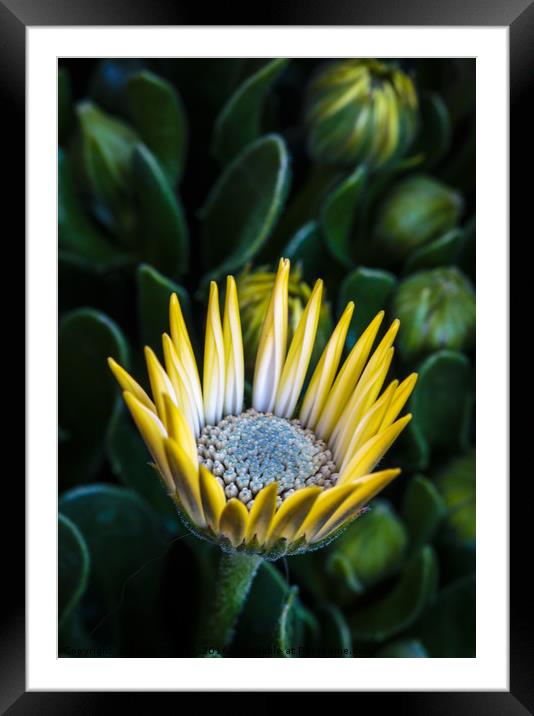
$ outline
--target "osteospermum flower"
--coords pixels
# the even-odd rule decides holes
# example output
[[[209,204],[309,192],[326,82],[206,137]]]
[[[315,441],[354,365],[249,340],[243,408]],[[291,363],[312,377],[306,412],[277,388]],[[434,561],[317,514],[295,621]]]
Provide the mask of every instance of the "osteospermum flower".
[[[303,388],[317,331],[323,288],[322,280],[316,282],[288,348],[287,344],[289,260],[281,259],[261,332],[254,370],[251,407],[244,406],[244,359],[237,290],[233,276],[227,279],[224,313],[221,319],[217,284],[211,282],[206,327],[202,384],[178,298],[174,293],[170,301],[170,335],[163,334],[163,366],[149,347],[145,351],[152,397],[118,364],[109,358],[110,367],[124,392],[124,398],[169,493],[186,524],[195,534],[220,544],[225,551],[257,553],[270,559],[322,546],[359,515],[370,500],[400,473],[399,469],[372,471],[409,421],[410,415],[398,418],[415,384],[415,373],[401,383],[394,379],[383,391],[400,322],[394,321],[373,351],[373,346],[385,313],[380,312],[363,333],[339,368],[354,305],[349,303],[325,347],[303,395]]]

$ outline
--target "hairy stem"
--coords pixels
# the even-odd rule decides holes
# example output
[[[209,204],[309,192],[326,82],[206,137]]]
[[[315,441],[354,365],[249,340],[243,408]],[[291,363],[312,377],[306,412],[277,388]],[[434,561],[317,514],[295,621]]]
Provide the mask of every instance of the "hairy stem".
[[[232,639],[236,622],[248,596],[253,581],[262,560],[262,556],[240,553],[223,553],[220,561],[211,614],[202,635],[201,644],[202,651],[206,653],[213,649],[221,651],[228,646]]]

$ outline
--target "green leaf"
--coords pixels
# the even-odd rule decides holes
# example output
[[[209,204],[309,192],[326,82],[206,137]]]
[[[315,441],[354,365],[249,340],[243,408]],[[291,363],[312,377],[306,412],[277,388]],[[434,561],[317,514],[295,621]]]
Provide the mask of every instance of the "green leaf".
[[[108,242],[89,219],[75,186],[69,159],[61,148],[58,154],[58,229],[59,245],[83,259],[104,266],[121,265],[128,261],[128,256]]]
[[[289,184],[289,167],[287,151],[283,140],[276,135],[268,135],[251,144],[228,165],[212,190],[201,213],[203,246],[206,261],[211,271],[205,282],[240,268],[254,257],[268,238],[283,208]]]
[[[408,257],[404,266],[404,273],[411,273],[419,270],[449,265],[455,263],[464,243],[464,232],[460,229],[453,229],[436,239],[412,252]]]
[[[259,259],[271,263],[275,262],[283,253],[283,248],[296,234],[303,226],[312,221],[319,221],[322,206],[329,193],[343,178],[345,174],[336,166],[318,164],[311,167],[304,183],[291,196],[290,201],[269,241],[260,254]],[[330,259],[330,252],[325,245],[326,260]],[[321,231],[321,241],[324,245],[324,238]],[[331,268],[337,270],[337,264]]]
[[[70,77],[68,71],[64,68],[59,68],[58,73],[58,136],[60,144],[65,144],[68,139],[74,124],[74,116],[72,104],[72,94]]]
[[[474,543],[476,535],[476,454],[472,449],[468,454],[455,459],[439,472],[435,479],[436,488],[442,496],[447,512],[448,534],[453,537],[455,541],[466,543]]]
[[[123,485],[130,488],[143,497],[157,513],[161,515],[163,524],[168,534],[174,536],[181,531],[181,525],[173,502],[168,496],[156,470],[152,467],[150,456],[145,445],[130,416],[121,404],[117,409],[110,425],[108,436],[108,456],[112,471]]]
[[[353,346],[358,338],[378,312],[386,308],[390,297],[397,283],[394,275],[388,272],[369,268],[361,267],[347,275],[340,287],[338,299],[338,313],[341,314],[349,301],[354,301],[355,309],[347,337],[347,344],[349,348]]]
[[[126,86],[126,93],[132,121],[144,142],[159,161],[172,186],[182,177],[185,163],[187,142],[187,121],[181,100],[171,84],[148,71],[142,71],[130,77]]]
[[[237,624],[231,655],[238,654],[259,657],[295,657],[302,656],[306,646],[305,636],[313,621],[299,603],[295,589],[290,587],[279,572],[271,563],[263,562],[260,566],[246,603]]]
[[[407,543],[407,535],[404,526],[386,500],[375,500],[370,510],[353,523],[332,545],[330,555],[326,562],[326,570],[330,576],[330,582],[339,581],[338,586],[354,593],[358,593],[371,586],[398,572],[404,559]]]
[[[391,457],[394,462],[406,472],[422,471],[428,468],[430,460],[430,448],[418,425],[412,420],[405,429],[392,449]]]
[[[332,255],[344,266],[350,268],[354,267],[354,260],[353,241],[351,232],[356,214],[362,205],[368,175],[366,167],[361,164],[350,176],[341,182],[326,198],[322,208],[320,221],[326,244]]]
[[[291,239],[283,250],[281,255],[289,259],[293,266],[300,265],[302,269],[302,274],[303,278],[310,282],[314,282],[318,276],[323,275],[326,258],[319,228],[315,221],[311,221],[300,228]]]
[[[283,606],[278,624],[277,643],[278,647],[283,655],[289,658],[293,656],[292,651],[292,646],[295,635],[296,623],[296,608],[295,604],[298,591],[298,587],[294,586],[289,591],[288,597]]]
[[[451,351],[439,351],[427,358],[420,366],[418,381],[410,400],[410,406],[415,422],[432,450],[450,451],[463,445],[472,406],[473,382],[473,372],[469,360],[462,354]]]
[[[217,117],[214,128],[212,153],[220,162],[225,163],[234,158],[242,149],[259,136],[261,129],[261,121],[264,103],[269,92],[288,62],[284,59],[276,59],[267,63],[259,70],[245,80],[228,100]]]
[[[60,496],[59,510],[77,525],[87,544],[91,558],[91,621],[88,625],[96,637],[109,632],[110,623],[114,630],[113,641],[117,639],[122,650],[130,655],[140,655],[139,650],[146,647],[148,653],[154,654],[158,646],[158,596],[166,544],[160,524],[146,503],[131,490],[104,484],[93,484],[68,491]]]
[[[405,492],[402,512],[402,516],[410,534],[411,548],[418,549],[424,544],[431,541],[447,511],[445,503],[433,484],[423,476],[416,475],[411,479]]]
[[[417,639],[404,639],[394,641],[381,648],[374,656],[378,658],[427,658],[428,654],[423,644]]]
[[[434,553],[429,546],[426,546],[410,560],[403,574],[395,586],[388,594],[355,612],[349,619],[349,624],[353,637],[356,641],[381,642],[395,636],[413,624],[435,592],[437,577],[437,566]]]
[[[343,612],[333,604],[327,604],[319,610],[320,635],[321,635],[320,647],[318,656],[323,657],[334,657],[351,658],[353,655],[352,637]]]
[[[58,621],[61,625],[76,605],[82,596],[87,586],[90,568],[90,562],[89,553],[84,538],[74,523],[63,515],[59,513],[58,520]]]
[[[415,635],[421,638],[428,650],[429,656],[435,658],[471,658],[476,656],[476,591],[475,576],[472,575],[461,579],[443,589],[439,594],[435,602],[424,613],[413,629]]]
[[[358,577],[348,556],[340,551],[334,551],[328,560],[326,568],[331,581],[328,588],[334,587],[338,601],[347,602],[355,595],[363,594],[365,590],[365,586]]]
[[[91,309],[79,309],[66,315],[59,325],[59,424],[69,435],[69,440],[61,445],[62,457],[60,463],[70,484],[81,482],[91,476],[98,467],[103,456],[104,439],[118,396],[115,383],[107,364],[107,359],[110,355],[123,365],[127,364],[128,352],[125,340],[119,328],[104,314]]]
[[[142,342],[158,351],[161,347],[162,333],[169,333],[169,303],[172,292],[177,294],[189,331],[192,331],[192,323],[191,306],[188,293],[184,288],[167,278],[147,264],[142,264],[137,270],[136,274],[138,295],[138,308]]]
[[[450,148],[452,131],[449,112],[445,103],[437,93],[424,94],[420,99],[420,109],[421,125],[417,139],[412,151],[417,154],[423,154],[425,158],[425,164],[427,168],[435,167],[444,156]]]
[[[131,204],[131,165],[133,153],[139,138],[137,134],[128,124],[113,116],[102,111],[90,101],[84,100],[76,106],[79,130],[74,146],[77,160],[75,167],[84,189],[90,196],[93,211],[106,226],[126,243],[130,244],[132,240],[134,216]]]
[[[179,277],[189,269],[189,240],[187,226],[181,205],[157,160],[146,146],[138,144],[133,157],[133,179],[139,206],[144,237],[145,256],[148,262],[172,277]]]

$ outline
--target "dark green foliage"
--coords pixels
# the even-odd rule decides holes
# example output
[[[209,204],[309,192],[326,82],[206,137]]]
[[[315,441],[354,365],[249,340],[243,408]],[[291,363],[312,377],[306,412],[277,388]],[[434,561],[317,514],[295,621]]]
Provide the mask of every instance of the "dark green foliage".
[[[59,404],[59,647],[61,656],[133,656],[403,658],[475,656],[475,562],[474,335],[475,311],[474,60],[456,60],[450,81],[431,61],[411,60],[419,101],[416,137],[385,163],[313,160],[304,115],[306,87],[323,61],[272,59],[103,60],[95,63],[89,83],[72,61],[61,62],[58,76]],[[246,556],[230,570],[220,549],[191,535],[177,517],[105,361],[111,355],[148,387],[141,349],[148,344],[162,357],[161,334],[169,331],[168,301],[174,291],[179,297],[200,367],[209,280],[217,280],[223,301],[225,276],[263,267],[273,270],[281,256],[289,257],[309,286],[322,277],[334,322],[350,300],[357,304],[347,338],[348,350],[378,311],[386,310],[382,331],[397,316],[402,319],[391,376],[402,379],[415,370],[420,375],[408,407],[414,419],[380,467],[400,466],[404,473],[336,540],[319,551],[259,565]],[[328,314],[320,323],[318,344],[327,341]],[[378,149],[367,132],[367,155]]]

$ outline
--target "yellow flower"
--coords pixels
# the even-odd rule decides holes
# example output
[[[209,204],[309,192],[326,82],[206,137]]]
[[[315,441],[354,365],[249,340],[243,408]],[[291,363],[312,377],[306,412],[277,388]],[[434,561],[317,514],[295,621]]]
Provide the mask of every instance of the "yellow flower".
[[[217,284],[211,282],[206,328],[202,385],[178,298],[174,293],[170,301],[170,335],[163,334],[164,366],[149,347],[145,351],[152,398],[111,357],[108,362],[121,387],[127,405],[172,498],[186,524],[195,534],[220,544],[224,550],[257,553],[269,559],[323,546],[359,515],[365,505],[401,472],[397,469],[371,472],[410,420],[410,415],[397,419],[415,385],[415,373],[400,383],[395,380],[382,390],[392,358],[399,321],[394,321],[376,348],[371,353],[384,313],[380,312],[363,333],[338,370],[354,305],[349,303],[332,334],[313,373],[305,393],[301,396],[315,339],[321,306],[323,283],[317,280],[291,341],[288,341],[288,300],[289,260],[281,259],[259,338],[250,409],[244,407],[244,358],[237,288],[233,276],[227,279],[224,313],[221,319]]]

